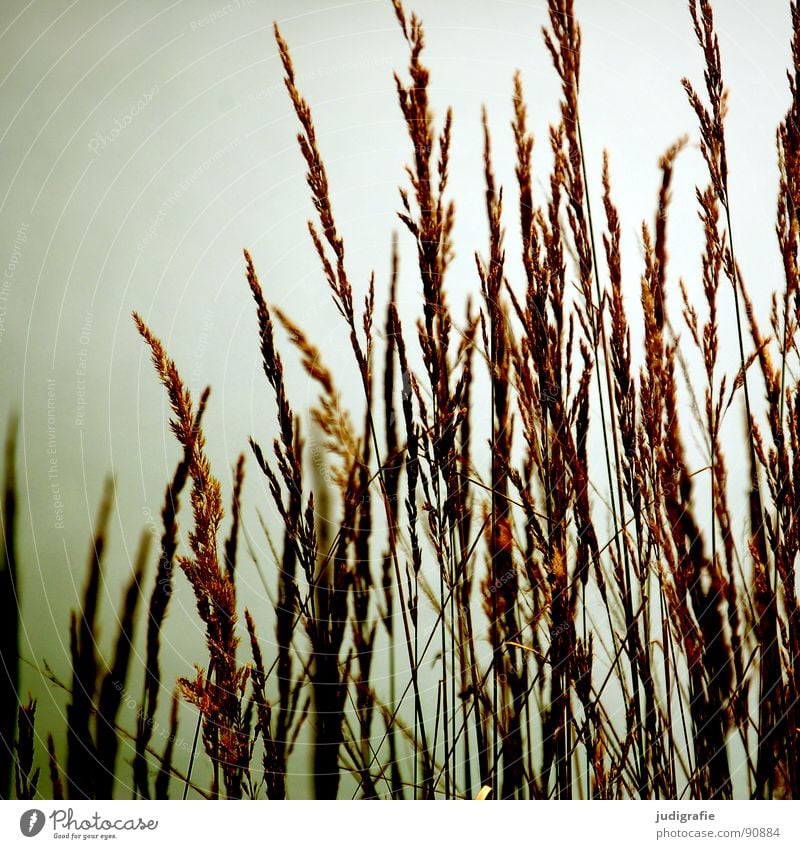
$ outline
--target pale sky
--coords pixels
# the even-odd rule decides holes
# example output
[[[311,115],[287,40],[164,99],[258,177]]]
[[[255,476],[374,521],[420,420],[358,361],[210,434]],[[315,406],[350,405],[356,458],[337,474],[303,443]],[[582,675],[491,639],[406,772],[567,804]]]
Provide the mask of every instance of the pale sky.
[[[252,250],[268,300],[286,310],[311,335],[345,390],[356,374],[304,225],[312,213],[295,136],[298,126],[285,93],[271,25],[277,19],[293,52],[299,87],[312,105],[351,274],[362,295],[373,268],[383,308],[390,243],[409,151],[391,73],[405,70],[408,54],[388,0],[336,4],[274,0],[108,2],[100,0],[3,1],[0,7],[0,266],[0,421],[15,409],[23,417],[18,461],[26,652],[65,673],[67,616],[83,583],[90,519],[95,515],[104,477],[113,471],[119,487],[110,548],[110,600],[115,605],[141,530],[158,512],[179,451],[167,427],[166,401],[129,315],[136,308],[164,343],[195,393],[208,382],[214,388],[206,421],[210,455],[228,498],[231,468],[250,433],[268,444],[273,434],[273,404],[259,366],[255,318],[243,272],[242,247]],[[598,211],[601,151],[610,150],[613,186],[624,229],[624,275],[634,325],[639,293],[639,222],[652,219],[658,185],[657,158],[678,136],[689,132],[692,145],[677,164],[670,238],[672,305],[676,306],[678,275],[697,292],[700,242],[693,187],[705,181],[694,119],[679,81],[685,74],[702,87],[701,59],[684,0],[575,0],[584,42],[581,107],[591,193]],[[452,196],[456,204],[456,259],[448,285],[455,314],[462,316],[465,296],[479,293],[472,255],[486,246],[480,120],[482,103],[489,109],[498,178],[505,185],[510,279],[519,281],[510,102],[514,70],[523,70],[541,200],[549,163],[546,126],[557,118],[558,86],[539,32],[546,19],[544,0],[420,0],[405,4],[423,18],[438,127],[448,105],[454,106]],[[730,106],[728,138],[737,257],[763,316],[767,294],[783,282],[773,228],[777,182],[775,130],[788,105],[789,2],[720,0],[715,5]],[[175,598],[171,624],[176,658],[203,663],[198,622],[185,585]],[[410,244],[400,232],[404,256],[400,301],[405,316],[418,314],[419,296]],[[269,517],[270,501],[251,462],[244,497]],[[308,384],[290,371],[296,409],[309,404]],[[264,595],[253,567],[242,568],[241,591]],[[253,544],[265,558],[266,545],[254,519],[248,529]]]

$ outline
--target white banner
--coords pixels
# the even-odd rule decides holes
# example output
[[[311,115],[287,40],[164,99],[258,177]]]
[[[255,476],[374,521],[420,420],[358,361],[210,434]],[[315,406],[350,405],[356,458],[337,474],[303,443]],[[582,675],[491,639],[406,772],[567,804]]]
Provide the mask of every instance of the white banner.
[[[108,843],[181,849],[240,845],[294,847],[317,846],[326,849],[365,846],[376,849],[397,846],[495,847],[500,843],[517,843],[526,847],[548,846],[629,847],[713,845],[731,847],[797,847],[800,843],[800,804],[796,802],[498,802],[482,805],[463,803],[424,803],[380,802],[145,802],[55,802],[0,802],[0,847],[33,847],[57,841]]]

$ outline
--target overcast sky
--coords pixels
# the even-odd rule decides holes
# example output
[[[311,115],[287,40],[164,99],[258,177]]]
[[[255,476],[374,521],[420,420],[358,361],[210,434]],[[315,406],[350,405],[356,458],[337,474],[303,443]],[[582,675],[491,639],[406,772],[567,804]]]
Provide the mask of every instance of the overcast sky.
[[[405,45],[388,0],[334,4],[283,0],[74,2],[2,0],[0,21],[0,419],[16,409],[22,417],[20,448],[21,524],[28,651],[64,672],[67,613],[83,580],[90,519],[95,513],[104,477],[113,471],[119,488],[111,546],[111,600],[115,605],[142,527],[158,517],[163,491],[179,453],[167,427],[166,403],[129,315],[136,308],[164,342],[194,392],[209,382],[214,388],[207,424],[210,453],[227,495],[231,468],[249,433],[269,441],[274,409],[259,367],[255,319],[243,272],[242,247],[252,250],[269,301],[281,306],[309,332],[345,385],[355,374],[305,229],[311,210],[271,27],[277,19],[293,52],[300,88],[312,105],[352,276],[362,292],[374,268],[381,304],[408,148],[391,76],[407,64]],[[602,149],[610,150],[614,191],[623,218],[625,287],[634,313],[640,288],[639,224],[653,217],[658,181],[657,158],[677,137],[688,132],[693,144],[678,164],[670,246],[673,305],[679,274],[697,292],[700,241],[693,187],[704,179],[694,118],[679,82],[685,74],[702,86],[700,55],[683,0],[576,0],[584,41],[581,107],[591,192],[597,196]],[[557,119],[558,86],[539,32],[547,17],[544,0],[421,0],[409,4],[425,22],[434,107],[439,122],[448,104],[454,107],[452,196],[457,204],[456,259],[449,284],[454,311],[461,316],[465,296],[479,291],[472,256],[486,244],[481,165],[480,108],[488,106],[500,180],[506,185],[508,213],[514,209],[510,98],[514,70],[523,70],[539,181],[547,179],[547,125]],[[728,141],[738,258],[763,313],[766,293],[782,284],[773,227],[776,191],[775,129],[788,104],[789,2],[716,2],[725,77],[731,93]],[[399,295],[405,315],[415,314],[420,300],[408,243],[401,238],[407,258]],[[186,660],[200,662],[196,617],[187,611],[185,645]],[[522,271],[513,256],[517,225],[511,213],[506,222],[512,283]],[[247,482],[252,504],[270,510],[253,469]],[[296,408],[310,401],[306,384],[291,376]],[[243,585],[263,594],[252,569],[242,573]]]

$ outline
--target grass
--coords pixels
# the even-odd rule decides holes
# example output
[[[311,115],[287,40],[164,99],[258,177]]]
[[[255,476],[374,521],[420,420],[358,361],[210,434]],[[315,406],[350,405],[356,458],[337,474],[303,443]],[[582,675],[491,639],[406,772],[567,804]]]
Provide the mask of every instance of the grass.
[[[520,75],[513,79],[516,190],[497,185],[488,119],[484,113],[483,177],[489,241],[475,252],[475,300],[456,306],[447,290],[456,210],[448,185],[452,114],[438,121],[431,110],[422,23],[393,0],[394,13],[410,59],[394,84],[412,151],[398,214],[404,230],[393,242],[392,276],[384,288],[373,274],[363,293],[352,282],[310,106],[299,89],[289,48],[276,25],[275,34],[315,215],[307,227],[361,385],[360,408],[346,411],[324,354],[291,318],[270,305],[250,252],[244,252],[244,273],[255,307],[255,333],[276,420],[272,442],[255,433],[234,467],[230,521],[225,520],[220,484],[206,454],[203,420],[210,390],[195,401],[151,326],[133,316],[167,396],[182,457],[166,489],[155,579],[144,587],[149,553],[143,541],[119,610],[114,654],[98,657],[96,627],[113,485],[104,494],[92,542],[84,597],[70,624],[72,671],[67,707],[64,761],[49,733],[46,789],[35,761],[36,701],[22,702],[19,686],[20,565],[15,555],[15,425],[8,439],[3,527],[0,753],[0,797],[107,798],[130,786],[134,797],[285,798],[302,770],[298,742],[311,734],[313,793],[316,798],[799,798],[800,611],[795,561],[800,544],[800,382],[797,378],[800,273],[798,266],[800,179],[800,12],[792,2],[791,106],[777,132],[780,171],[775,226],[786,279],[773,298],[769,330],[760,328],[734,250],[725,125],[727,94],[710,2],[690,0],[689,11],[705,68],[703,87],[682,81],[698,125],[707,183],[697,187],[698,221],[705,240],[697,271],[703,298],[693,300],[668,272],[668,222],[675,163],[687,141],[681,138],[662,154],[654,220],[641,224],[642,367],[635,367],[621,270],[621,227],[608,154],[601,174],[602,210],[592,209],[580,118],[581,32],[571,0],[551,0],[544,41],[561,84],[560,119],[546,139],[553,159],[545,194],[534,193],[534,147]],[[237,595],[237,557],[243,512],[245,468],[264,482],[273,521],[265,526],[273,556],[274,637],[263,651],[256,614]],[[190,585],[207,640],[194,669],[172,683],[161,676],[161,639],[176,579]],[[324,446],[324,478],[312,465],[287,384],[283,356],[296,356],[319,397],[310,412]],[[149,597],[137,728],[126,730],[119,710],[131,676],[136,621]],[[725,455],[740,451],[750,461],[747,544],[739,545]],[[422,294],[422,313],[413,324],[399,314],[396,300],[402,244],[411,245]],[[180,698],[198,712],[187,773],[173,764]],[[729,369],[720,360],[721,298],[730,286],[740,359]],[[722,422],[730,408],[745,411],[741,442],[723,441]],[[506,256],[503,227],[511,220],[521,229],[521,257]],[[692,467],[686,445],[700,433],[705,466]],[[702,364],[703,386],[687,384],[691,359]],[[695,422],[680,401],[688,391],[698,398]],[[155,747],[153,731],[164,721],[170,729],[163,747]],[[696,495],[700,478],[709,478],[709,502]],[[200,784],[191,777],[201,758],[209,765]],[[279,351],[277,328],[293,351]],[[188,548],[178,543],[185,515]],[[376,675],[377,657],[391,658]]]

